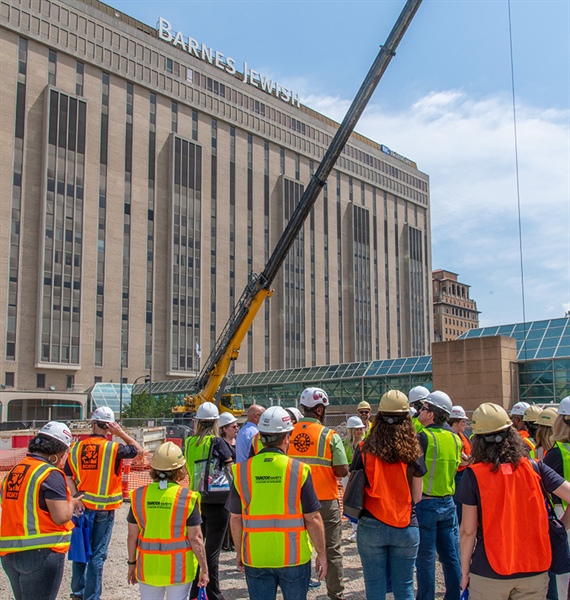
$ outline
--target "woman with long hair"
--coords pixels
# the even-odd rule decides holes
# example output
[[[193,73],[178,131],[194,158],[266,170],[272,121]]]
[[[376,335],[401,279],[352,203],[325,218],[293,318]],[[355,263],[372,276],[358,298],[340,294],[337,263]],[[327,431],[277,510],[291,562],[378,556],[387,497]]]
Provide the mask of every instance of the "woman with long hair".
[[[348,418],[346,425],[347,435],[343,442],[343,444],[349,464],[352,460],[354,452],[364,437],[365,430],[365,426],[360,417],[352,416]],[[348,515],[346,515],[350,522],[352,527],[352,533],[347,537],[348,541],[352,542],[356,542],[356,535],[358,524],[358,520]],[[342,479],[343,486],[345,489],[348,481],[348,475]]]
[[[231,454],[233,463],[236,459],[236,438],[239,431],[239,425],[237,422],[237,418],[229,412],[225,412],[220,415],[218,422],[219,436],[226,444]]]
[[[469,587],[471,599],[492,600],[499,598],[524,598],[528,600],[545,600],[549,583],[548,570],[551,563],[548,517],[543,492],[554,493],[570,501],[570,484],[543,463],[530,462],[525,444],[503,408],[493,403],[484,403],[475,410],[472,417],[471,458],[472,463],[465,471],[457,495],[463,506],[463,515],[460,530],[460,544],[462,575],[461,588]]]
[[[537,420],[537,427],[535,436],[536,442],[536,447],[533,455],[539,460],[544,460],[545,456],[552,448],[554,444],[552,440],[553,428],[557,415],[556,409],[552,408],[546,408],[541,413]]]
[[[426,470],[414,427],[411,420],[407,398],[402,392],[391,390],[382,396],[377,414],[368,436],[355,451],[350,470],[364,469],[367,481],[365,488],[364,510],[360,518],[357,533],[357,546],[362,562],[367,600],[385,600],[389,569],[393,593],[396,600],[414,600],[414,569],[419,543],[419,529],[414,507],[422,496],[422,478]]]

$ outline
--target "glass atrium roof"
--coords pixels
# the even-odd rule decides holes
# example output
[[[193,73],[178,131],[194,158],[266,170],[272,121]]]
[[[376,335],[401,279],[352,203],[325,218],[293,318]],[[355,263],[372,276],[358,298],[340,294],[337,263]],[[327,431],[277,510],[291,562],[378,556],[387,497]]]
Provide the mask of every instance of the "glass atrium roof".
[[[104,406],[111,408],[116,413],[120,413],[120,394],[121,384],[109,383],[96,383],[90,390],[91,396],[93,403],[93,409]],[[130,403],[133,385],[131,384],[122,384],[123,389],[122,394],[123,407]]]

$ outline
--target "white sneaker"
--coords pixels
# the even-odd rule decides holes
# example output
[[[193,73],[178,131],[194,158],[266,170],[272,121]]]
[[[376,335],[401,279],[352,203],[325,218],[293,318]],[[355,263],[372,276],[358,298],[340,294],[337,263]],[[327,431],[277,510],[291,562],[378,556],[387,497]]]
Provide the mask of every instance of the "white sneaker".
[[[355,542],[356,540],[356,535],[357,535],[356,531],[354,531],[348,536],[347,541],[351,542]]]

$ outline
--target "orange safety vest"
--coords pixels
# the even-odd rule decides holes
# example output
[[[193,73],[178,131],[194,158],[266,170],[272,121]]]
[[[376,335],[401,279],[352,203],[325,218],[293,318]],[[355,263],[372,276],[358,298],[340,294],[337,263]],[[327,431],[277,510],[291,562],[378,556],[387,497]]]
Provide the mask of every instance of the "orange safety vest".
[[[315,492],[319,500],[330,500],[338,498],[338,483],[333,469],[331,444],[335,431],[319,423],[304,421],[300,421],[295,425],[291,436],[290,445],[288,453],[290,457],[310,465]]]
[[[462,442],[462,452],[469,456],[471,453],[471,445],[469,439],[462,433],[458,434]],[[459,466],[458,468],[458,472],[462,471],[467,467],[465,466]]]
[[[376,519],[388,525],[399,528],[404,528],[410,525],[412,506],[412,499],[407,474],[408,465],[402,462],[394,463],[388,463],[369,453],[366,452],[362,454],[368,484],[365,488],[364,508],[370,512]]]
[[[535,451],[535,445],[532,440],[528,431],[524,430],[519,430],[518,432],[521,437],[522,437],[524,442],[528,445],[531,451]]]
[[[70,450],[68,462],[78,491],[85,491],[82,501],[86,508],[94,510],[113,510],[120,507],[122,503],[122,486],[121,467],[118,474],[114,471],[119,444],[98,436],[90,436],[90,437],[74,444]]]
[[[55,524],[48,511],[40,509],[39,500],[39,494],[41,485],[53,470],[59,472],[65,480],[65,475],[61,470],[42,460],[28,455],[8,473],[1,486],[2,516],[0,523],[0,556],[16,552],[48,548],[57,553],[66,553],[69,548],[73,525],[71,521],[60,525]],[[71,495],[68,488],[67,495],[69,500]]]
[[[481,501],[482,529],[486,555],[493,570],[500,575],[508,576],[517,573],[543,572],[549,569],[551,562],[551,550],[549,534],[548,516],[540,483],[540,478],[527,458],[522,458],[516,470],[510,463],[500,465],[499,471],[491,472],[492,465],[488,463],[478,463],[470,466],[477,479]]]

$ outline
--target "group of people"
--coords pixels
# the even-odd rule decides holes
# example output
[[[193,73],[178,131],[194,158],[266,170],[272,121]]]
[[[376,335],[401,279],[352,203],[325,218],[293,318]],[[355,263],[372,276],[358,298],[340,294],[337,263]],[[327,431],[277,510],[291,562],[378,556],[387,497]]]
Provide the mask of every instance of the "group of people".
[[[545,494],[550,495],[567,530],[570,523],[570,396],[562,401],[557,411],[517,403],[509,414],[497,404],[483,403],[471,415],[472,436],[466,437],[467,414],[445,394],[418,386],[407,395],[394,389],[382,395],[375,417],[367,401],[357,405],[358,416],[348,418],[346,439],[324,424],[329,400],[326,391],[312,387],[302,391],[299,410],[251,405],[245,425],[239,430],[237,419],[208,402],[198,408],[194,434],[186,439],[183,449],[168,441],[159,447],[151,460],[151,483],[131,492],[127,546],[127,580],[138,585],[141,600],[194,600],[204,587],[210,600],[223,599],[217,563],[229,526],[236,552],[236,565],[244,574],[251,599],[272,600],[280,587],[284,600],[306,599],[314,561],[317,581],[324,580],[330,600],[343,600],[342,521],[338,486],[351,472],[362,471],[365,479],[363,508],[351,534],[360,555],[367,600],[384,599],[389,589],[397,600],[434,599],[436,558],[443,567],[446,600],[457,600],[468,587],[471,599],[567,599],[569,575],[549,575],[551,555]],[[122,503],[121,461],[143,452],[141,446],[116,423],[111,410],[99,407],[92,416],[92,436],[71,445],[72,435],[64,424],[50,421],[30,442],[26,458],[9,472],[1,487],[0,557],[17,600],[55,600],[62,580],[65,554],[70,546],[73,514],[90,518],[90,559],[72,564],[71,599],[100,600],[103,570],[116,508]],[[108,432],[120,438],[123,444],[107,440]]]

